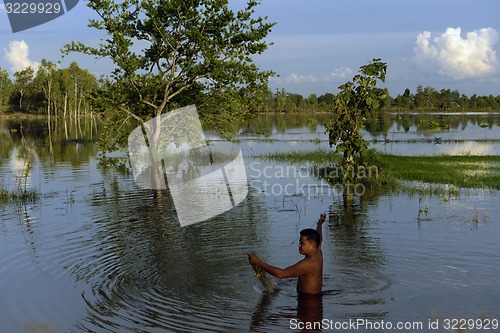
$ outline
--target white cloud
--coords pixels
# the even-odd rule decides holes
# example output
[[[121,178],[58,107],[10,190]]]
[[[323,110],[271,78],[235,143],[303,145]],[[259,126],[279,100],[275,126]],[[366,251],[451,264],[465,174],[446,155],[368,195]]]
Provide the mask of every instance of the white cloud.
[[[335,69],[327,76],[321,78],[315,75],[299,75],[293,72],[288,76],[282,79],[277,77],[272,77],[270,80],[278,84],[284,83],[289,84],[305,84],[322,82],[332,82],[342,80],[350,79],[353,73],[353,71],[348,67],[343,66]]]
[[[414,49],[417,64],[432,71],[436,70],[441,74],[457,79],[481,78],[496,72],[498,64],[494,47],[498,40],[499,35],[498,32],[491,28],[485,28],[468,32],[463,39],[461,33],[461,28],[448,28],[445,32],[436,37],[432,38],[431,33],[426,31],[418,35]]]
[[[28,44],[24,41],[10,41],[8,49],[4,49],[4,57],[10,65],[10,69],[13,73],[24,69],[29,66],[33,68],[36,72],[40,64],[37,62],[29,60],[29,49]]]
[[[308,83],[314,83],[319,81],[317,77],[313,75],[298,75],[294,73],[291,73],[289,76],[284,79],[286,83],[293,83],[297,84]]]
[[[335,68],[330,75],[324,77],[323,80],[327,82],[335,81],[339,80],[343,80],[347,79],[347,80],[351,79],[353,72],[351,68],[343,66],[345,67]]]

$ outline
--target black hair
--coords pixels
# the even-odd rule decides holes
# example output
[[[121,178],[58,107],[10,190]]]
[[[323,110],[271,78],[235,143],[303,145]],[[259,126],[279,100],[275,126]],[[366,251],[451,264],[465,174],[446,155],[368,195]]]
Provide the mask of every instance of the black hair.
[[[321,239],[320,235],[318,231],[314,229],[308,228],[309,229],[304,229],[300,232],[300,236],[306,236],[307,238],[307,240],[315,242],[318,247],[320,246]]]

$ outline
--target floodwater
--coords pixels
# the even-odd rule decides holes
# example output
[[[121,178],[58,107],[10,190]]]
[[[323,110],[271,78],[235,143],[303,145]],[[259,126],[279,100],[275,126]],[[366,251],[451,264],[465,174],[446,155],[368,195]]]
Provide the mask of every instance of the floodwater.
[[[385,114],[375,115],[374,119],[367,122],[363,131],[364,138],[370,142],[370,148],[374,148],[384,153],[402,155],[496,155],[500,154],[500,112],[466,112],[462,113],[423,113]],[[328,114],[316,115],[274,115],[262,116],[247,124],[241,131],[242,146],[251,154],[254,146],[258,145],[258,154],[287,150],[307,151],[320,148],[329,149],[328,138],[325,134],[324,122],[328,119]]]
[[[459,197],[426,197],[377,193],[344,197],[340,188],[329,185],[308,171],[308,166],[274,163],[256,158],[256,152],[327,147],[327,142],[309,142],[309,137],[323,139],[321,121],[306,118],[307,127],[296,123],[287,126],[282,118],[269,117],[248,125],[241,132],[249,192],[247,198],[233,209],[210,220],[181,228],[168,192],[156,193],[138,189],[131,175],[97,166],[96,124],[53,128],[49,142],[47,124],[34,122],[20,124],[12,121],[0,122],[0,182],[4,188],[13,188],[29,156],[32,166],[26,184],[42,193],[40,200],[33,204],[0,206],[0,332],[306,332],[319,330],[301,328],[305,322],[322,324],[321,330],[364,332],[371,328],[375,331],[448,332],[464,323],[458,320],[471,319],[472,333],[497,331],[500,318],[499,264],[500,202],[497,191],[467,190]],[[309,299],[297,298],[294,279],[278,280],[280,291],[270,296],[265,295],[247,260],[247,252],[252,251],[273,265],[285,267],[301,259],[297,244],[299,230],[313,226],[322,211],[329,215],[324,227],[324,293],[321,298]],[[483,128],[465,115],[465,129],[435,133],[445,138],[447,134],[465,138],[498,137],[498,114],[491,128]],[[399,138],[421,138],[427,135],[412,124],[407,132],[395,119],[387,126]],[[393,146],[427,147],[429,155],[445,143],[396,141]],[[391,137],[390,131],[370,132],[373,137]],[[498,144],[492,139],[490,152],[495,152]]]

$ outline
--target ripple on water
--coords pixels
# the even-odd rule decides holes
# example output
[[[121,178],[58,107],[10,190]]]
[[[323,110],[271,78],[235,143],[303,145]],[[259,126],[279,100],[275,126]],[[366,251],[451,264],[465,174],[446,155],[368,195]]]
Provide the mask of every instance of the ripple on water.
[[[153,198],[123,193],[120,199],[99,197],[94,201],[98,206],[88,218],[88,222],[61,235],[57,261],[78,281],[82,281],[87,286],[82,294],[87,308],[87,315],[74,326],[76,330],[95,331],[104,330],[108,331],[137,330],[158,331],[162,329],[169,331],[195,331],[199,332],[237,330],[248,311],[248,287],[238,289],[234,282],[241,278],[242,265],[249,272],[244,279],[252,278],[246,258],[246,239],[237,235],[238,240],[234,241],[235,231],[227,221],[213,221],[208,224],[201,224],[188,228],[180,228],[169,210],[158,208]],[[231,223],[240,225],[246,221],[236,221],[231,218]],[[234,246],[227,247],[230,238]]]
[[[198,281],[196,277],[200,277],[200,272],[194,272],[194,279],[168,271],[162,270],[158,267],[151,267],[148,272],[137,270],[128,270],[127,274],[114,276],[115,283],[105,283],[100,279],[96,279],[91,291],[83,295],[88,307],[88,316],[79,324],[91,331],[97,327],[103,327],[107,329],[125,327],[129,330],[140,329],[150,331],[163,329],[169,331],[213,332],[224,331],[238,331],[242,320],[248,312],[247,308],[247,294],[238,296],[238,290],[225,290],[227,295],[212,284],[219,284],[226,279],[233,281],[233,276],[219,276],[219,279],[212,282]],[[180,265],[190,265],[186,260]],[[173,270],[177,269],[174,264]]]
[[[3,248],[8,250],[0,257],[0,274],[2,281],[9,281],[0,285],[0,294],[2,298],[0,309],[2,316],[2,328],[9,332],[19,332],[23,328],[35,327],[41,323],[46,323],[48,327],[69,327],[71,322],[76,319],[75,314],[81,310],[75,300],[78,296],[71,281],[54,283],[50,275],[46,274],[40,263],[36,249],[30,248],[29,244],[23,245],[19,242],[17,247],[10,245]]]

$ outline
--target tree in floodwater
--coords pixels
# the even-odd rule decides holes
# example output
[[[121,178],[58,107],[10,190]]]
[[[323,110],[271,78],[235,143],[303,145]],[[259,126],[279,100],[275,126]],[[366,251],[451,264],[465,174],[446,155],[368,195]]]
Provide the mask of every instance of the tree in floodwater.
[[[126,0],[118,2],[111,0],[90,0],[87,5],[98,13],[99,19],[91,19],[89,26],[105,32],[109,36],[97,47],[74,42],[65,46],[64,53],[79,52],[101,58],[110,58],[115,67],[111,77],[104,79],[101,85],[102,89],[95,97],[95,108],[105,112],[109,123],[100,147],[103,152],[123,147],[131,125],[144,125],[149,120],[173,109],[195,103],[203,121],[214,124],[242,118],[252,112],[252,98],[265,90],[272,71],[261,71],[254,62],[252,57],[265,51],[268,45],[265,39],[274,24],[267,22],[267,17],[255,17],[255,7],[260,3],[254,0],[248,0],[244,8],[236,11],[230,8],[227,0]]]
[[[342,168],[343,181],[355,181],[358,174],[358,169],[362,154],[368,149],[369,142],[362,138],[361,130],[363,129],[364,123],[373,111],[378,109],[386,98],[387,90],[375,87],[378,80],[385,82],[387,64],[377,58],[372,60],[368,65],[361,66],[358,74],[354,76],[352,82],[347,82],[339,87],[340,91],[336,96],[334,114],[332,118],[325,124],[326,130],[329,136],[329,142],[330,146],[336,146],[336,153],[343,153]]]

